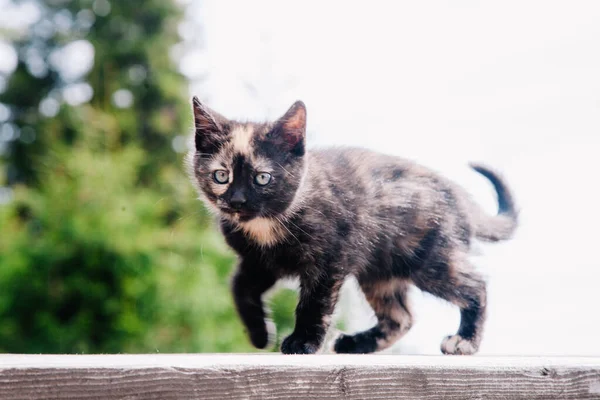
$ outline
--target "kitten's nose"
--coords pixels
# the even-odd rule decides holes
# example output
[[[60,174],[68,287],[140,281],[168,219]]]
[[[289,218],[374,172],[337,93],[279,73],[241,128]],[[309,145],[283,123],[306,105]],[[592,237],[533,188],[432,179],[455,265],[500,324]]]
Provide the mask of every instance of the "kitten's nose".
[[[229,202],[232,208],[236,209],[240,209],[246,202],[246,198],[244,193],[242,191],[238,190],[234,191]]]

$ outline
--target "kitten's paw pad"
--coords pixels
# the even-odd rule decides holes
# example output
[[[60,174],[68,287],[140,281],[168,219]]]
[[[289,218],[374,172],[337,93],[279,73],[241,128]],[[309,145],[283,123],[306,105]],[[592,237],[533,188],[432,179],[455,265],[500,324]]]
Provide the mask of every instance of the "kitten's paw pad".
[[[317,352],[319,348],[319,344],[314,341],[311,341],[303,337],[297,336],[293,334],[284,339],[282,343],[281,348],[281,352],[284,354],[313,354]]]
[[[442,341],[441,348],[442,353],[446,354],[457,355],[470,355],[475,354],[478,350],[478,344],[470,340],[464,338],[459,335],[453,335],[447,337]]]

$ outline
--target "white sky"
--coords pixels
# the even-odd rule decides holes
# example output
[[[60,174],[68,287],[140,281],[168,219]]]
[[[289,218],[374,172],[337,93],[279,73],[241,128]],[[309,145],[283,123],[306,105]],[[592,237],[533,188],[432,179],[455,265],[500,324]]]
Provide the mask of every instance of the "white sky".
[[[212,1],[193,7],[190,14],[203,24],[202,47],[188,53],[182,63],[187,74],[198,76],[206,72],[208,80],[192,85],[192,91],[225,116],[252,119],[276,117],[298,98],[308,105],[310,141],[314,145],[355,144],[411,158],[437,169],[466,186],[489,211],[495,210],[494,195],[486,181],[465,167],[469,160],[485,161],[503,172],[513,187],[522,212],[522,226],[513,242],[481,246],[482,254],[473,258],[489,278],[490,291],[488,324],[480,354],[543,354],[600,355],[600,294],[600,265],[595,248],[600,222],[598,182],[600,116],[600,1],[506,1],[500,2],[444,1],[415,2],[265,1]],[[440,301],[417,293],[415,307],[418,323],[393,351],[437,354],[442,337],[456,330],[459,312]],[[361,316],[349,325],[352,330],[368,326],[373,322]],[[253,85],[256,95],[251,95],[247,84]]]

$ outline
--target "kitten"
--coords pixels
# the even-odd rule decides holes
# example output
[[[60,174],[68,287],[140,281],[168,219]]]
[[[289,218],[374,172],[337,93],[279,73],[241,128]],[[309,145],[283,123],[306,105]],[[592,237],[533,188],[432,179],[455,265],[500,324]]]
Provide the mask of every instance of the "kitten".
[[[299,100],[277,121],[265,123],[240,122],[226,119],[193,98],[195,125],[194,148],[188,156],[191,177],[206,205],[219,215],[221,230],[229,246],[239,255],[240,261],[232,281],[232,289],[236,307],[255,348],[265,348],[268,343],[268,333],[261,295],[282,277],[299,277],[301,287],[294,332],[282,342],[281,351],[286,354],[313,354],[321,348],[343,280],[351,274],[356,277],[378,320],[375,326],[363,332],[338,336],[333,349],[338,353],[369,353],[385,349],[402,337],[411,327],[413,314],[406,295],[410,284],[461,307],[461,322],[457,333],[442,340],[441,351],[446,354],[474,354],[480,344],[486,309],[486,284],[466,257],[473,237],[492,242],[509,239],[517,225],[517,212],[509,189],[499,176],[484,166],[472,165],[475,170],[490,180],[498,194],[499,210],[496,216],[486,215],[460,187],[431,171],[408,160],[357,148],[335,148],[307,151],[305,143],[306,107]]]

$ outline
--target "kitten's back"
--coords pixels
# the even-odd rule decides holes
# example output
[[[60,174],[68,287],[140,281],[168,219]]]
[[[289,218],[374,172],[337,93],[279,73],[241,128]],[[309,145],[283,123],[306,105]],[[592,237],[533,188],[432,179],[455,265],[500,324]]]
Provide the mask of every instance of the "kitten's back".
[[[376,217],[379,216],[386,221],[395,214],[403,214],[405,220],[409,220],[426,228],[433,224],[447,223],[462,224],[473,235],[482,240],[495,241],[509,239],[516,228],[518,215],[510,189],[501,176],[487,167],[477,164],[471,164],[472,168],[490,180],[498,195],[499,207],[498,215],[492,216],[487,214],[471,197],[465,189],[433,170],[407,159],[361,148],[347,147],[332,147],[310,151],[308,176],[312,184],[312,195],[322,197],[329,201],[344,203],[355,202],[357,217],[366,212],[371,222],[380,227]]]

